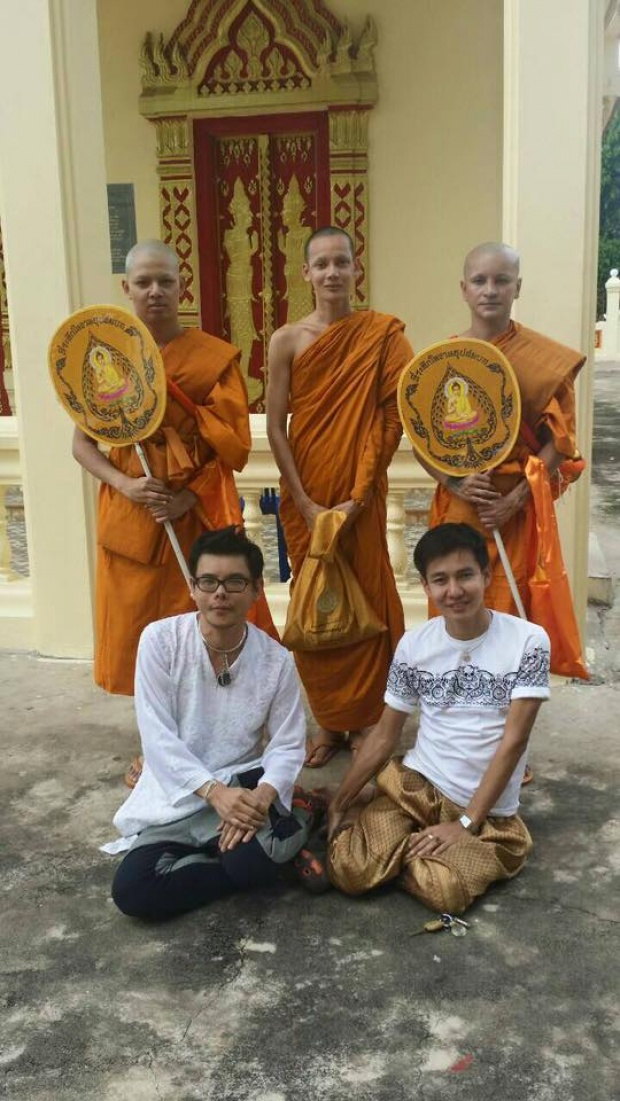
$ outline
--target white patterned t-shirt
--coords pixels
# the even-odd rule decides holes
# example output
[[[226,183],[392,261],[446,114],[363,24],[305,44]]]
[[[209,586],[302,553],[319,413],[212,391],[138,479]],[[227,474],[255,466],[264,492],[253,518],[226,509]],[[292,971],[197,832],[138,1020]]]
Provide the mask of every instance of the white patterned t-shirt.
[[[421,628],[406,632],[397,647],[389,673],[385,702],[395,710],[410,713],[419,707],[420,719],[416,743],[404,758],[404,765],[422,774],[453,802],[464,808],[469,804],[501,740],[511,700],[522,698],[545,699],[549,697],[549,667],[550,645],[547,634],[540,626],[503,613],[492,612],[490,627],[484,635],[467,641],[454,639],[448,634],[443,617],[433,618]],[[519,791],[526,761],[525,752],[490,815],[507,816],[517,813],[519,804]]]

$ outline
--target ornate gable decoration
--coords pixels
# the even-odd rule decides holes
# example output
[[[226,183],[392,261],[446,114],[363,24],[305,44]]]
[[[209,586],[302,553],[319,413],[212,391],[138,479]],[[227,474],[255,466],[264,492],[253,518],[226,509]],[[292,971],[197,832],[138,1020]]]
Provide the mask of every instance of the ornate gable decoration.
[[[235,113],[248,107],[266,107],[273,109],[275,97],[281,106],[348,104],[370,106],[376,101],[377,92],[373,53],[376,42],[375,26],[369,16],[359,40],[354,43],[347,21],[339,22],[320,0],[192,0],[188,13],[166,44],[162,35],[147,34],[141,50],[142,94],[140,98],[141,112],[148,117],[186,113],[202,113],[214,110]]]

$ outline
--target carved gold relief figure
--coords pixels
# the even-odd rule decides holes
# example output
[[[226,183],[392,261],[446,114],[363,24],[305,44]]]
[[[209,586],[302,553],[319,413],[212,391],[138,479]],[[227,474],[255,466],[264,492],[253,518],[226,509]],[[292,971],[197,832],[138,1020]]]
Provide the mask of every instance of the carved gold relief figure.
[[[301,219],[305,208],[305,204],[296,175],[292,175],[282,206],[283,229],[278,234],[278,243],[280,250],[285,256],[284,276],[287,302],[287,322],[294,322],[313,309],[311,285],[303,279],[302,266],[304,259],[304,246],[310,230],[302,224]]]
[[[263,283],[262,289],[263,323],[262,337],[263,341],[263,348],[266,348],[273,332],[273,300],[274,296],[272,242],[271,164],[269,135],[261,134],[258,138],[259,162],[259,174],[258,181],[260,197],[260,201],[262,240],[262,261]],[[264,386],[266,381],[266,375],[264,375]]]
[[[233,225],[223,233],[223,247],[229,262],[225,277],[226,295],[226,310],[229,321],[231,341],[241,349],[241,366],[247,385],[250,405],[260,399],[264,391],[263,381],[249,376],[249,364],[254,341],[258,339],[253,316],[252,274],[252,259],[259,249],[257,235],[253,227],[253,217],[248,196],[238,176],[234,185],[233,196],[229,209],[233,219]]]

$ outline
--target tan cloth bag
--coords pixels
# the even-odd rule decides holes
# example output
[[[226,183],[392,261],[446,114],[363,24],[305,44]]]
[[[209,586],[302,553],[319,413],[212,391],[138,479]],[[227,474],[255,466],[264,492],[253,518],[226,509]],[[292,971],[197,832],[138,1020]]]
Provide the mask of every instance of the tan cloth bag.
[[[291,650],[312,650],[342,647],[367,639],[387,630],[371,608],[352,569],[337,548],[338,537],[347,516],[344,512],[331,510],[318,514],[313,527],[310,546],[293,587],[282,643]]]

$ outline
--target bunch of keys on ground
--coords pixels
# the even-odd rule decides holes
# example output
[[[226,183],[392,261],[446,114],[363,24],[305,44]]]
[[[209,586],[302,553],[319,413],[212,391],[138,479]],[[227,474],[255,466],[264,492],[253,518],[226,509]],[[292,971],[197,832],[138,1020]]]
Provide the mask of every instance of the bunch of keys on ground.
[[[425,922],[422,928],[413,932],[412,936],[420,935],[424,933],[432,933],[448,931],[454,936],[460,937],[465,935],[469,927],[469,923],[448,913],[443,913],[437,918]]]

